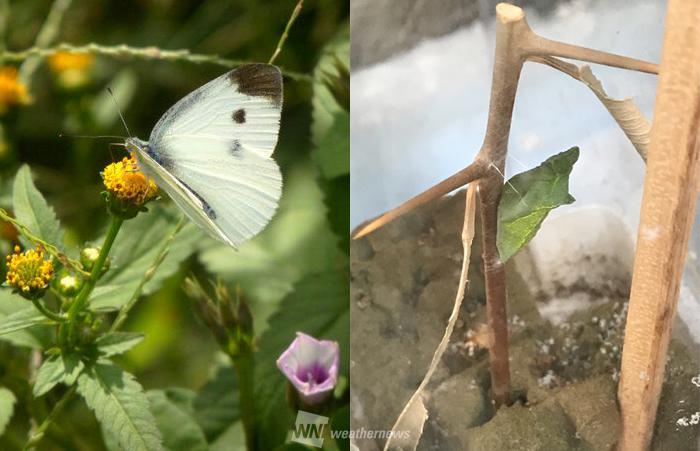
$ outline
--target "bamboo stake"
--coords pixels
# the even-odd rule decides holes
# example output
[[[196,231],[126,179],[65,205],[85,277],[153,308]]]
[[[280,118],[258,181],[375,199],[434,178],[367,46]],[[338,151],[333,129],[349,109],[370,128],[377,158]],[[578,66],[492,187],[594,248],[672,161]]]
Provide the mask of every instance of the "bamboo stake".
[[[626,451],[647,449],[651,442],[662,383],[671,328],[676,312],[679,290],[689,237],[695,212],[698,187],[698,128],[700,117],[700,3],[695,0],[669,0],[664,42],[643,197],[629,308],[622,356],[621,377],[618,395],[622,414],[622,428],[619,449]]]

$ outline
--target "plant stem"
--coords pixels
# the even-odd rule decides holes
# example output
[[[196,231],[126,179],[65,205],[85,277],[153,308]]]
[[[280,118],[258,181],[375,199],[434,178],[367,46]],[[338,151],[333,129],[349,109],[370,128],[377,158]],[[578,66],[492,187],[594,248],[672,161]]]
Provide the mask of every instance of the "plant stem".
[[[466,168],[447,178],[420,194],[412,198],[395,208],[359,226],[353,234],[353,239],[357,239],[362,237],[390,222],[415,208],[445,195],[456,189],[482,177],[486,172],[487,166],[482,160],[476,160]]]
[[[173,240],[182,229],[187,222],[186,217],[182,215],[169,237],[163,243],[156,257],[150,267],[146,272],[129,300],[120,310],[115,320],[109,330],[113,332],[119,329],[127,317],[129,312],[139,299],[143,291],[144,286],[151,280],[157,269],[166,257]]]
[[[76,260],[71,259],[63,253],[55,246],[43,240],[37,236],[24,225],[8,214],[4,209],[0,208],[0,219],[9,222],[15,226],[21,234],[36,245],[41,246],[51,255],[59,260],[64,265],[85,276],[89,276],[89,273],[81,269],[81,264]]]
[[[245,350],[236,356],[231,356],[238,380],[238,387],[241,415],[245,436],[246,447],[247,451],[254,451],[255,447],[255,429],[254,420],[255,416],[254,379],[254,359],[252,350]]]
[[[303,4],[303,0],[299,0],[291,14],[289,19],[283,32],[279,40],[275,50],[273,54],[268,63],[269,64],[273,64],[275,60],[281,51],[284,44],[288,38],[288,34],[293,24],[297,18],[301,11]]]
[[[70,401],[76,390],[76,386],[75,384],[69,388],[55,405],[53,409],[36,430],[29,438],[23,449],[26,451],[34,448],[43,437],[46,431],[58,415],[63,409],[69,401]]]
[[[57,322],[61,323],[67,321],[67,318],[66,318],[51,311],[45,306],[42,303],[39,299],[32,299],[33,305],[45,316]]]
[[[102,273],[103,272],[104,264],[117,235],[124,220],[117,216],[111,216],[111,221],[104,241],[97,259],[94,263],[90,276],[86,281],[81,291],[71,305],[68,311],[68,341],[71,342],[74,336],[76,325],[75,318],[87,305],[89,297]]]
[[[621,410],[622,427],[618,450],[623,451],[650,449],[663,381],[672,326],[674,321],[690,235],[695,215],[697,195],[700,182],[698,172],[699,167],[698,124],[700,120],[700,3],[695,0],[669,0],[667,9],[661,67],[657,91],[637,239],[637,244],[624,340],[618,396]]]
[[[51,48],[32,47],[18,52],[11,52],[7,51],[0,53],[0,59],[9,62],[18,62],[34,56],[45,58],[60,52],[87,53],[118,58],[133,58],[146,60],[169,61],[179,61],[197,64],[211,64],[229,68],[248,63],[249,61],[221,58],[215,55],[192,54],[188,49],[166,50],[155,47],[133,47],[125,45],[105,46],[94,43],[78,46],[67,43],[61,43]],[[288,78],[299,81],[312,82],[314,77],[306,74],[280,68],[283,74]]]

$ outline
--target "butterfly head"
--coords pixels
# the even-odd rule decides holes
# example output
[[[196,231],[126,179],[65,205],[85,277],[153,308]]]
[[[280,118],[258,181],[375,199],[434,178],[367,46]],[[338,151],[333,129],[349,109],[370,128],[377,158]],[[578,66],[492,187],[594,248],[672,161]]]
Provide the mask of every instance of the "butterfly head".
[[[125,139],[125,147],[131,154],[141,152],[146,152],[148,147],[148,142],[147,142],[135,137],[130,137]]]

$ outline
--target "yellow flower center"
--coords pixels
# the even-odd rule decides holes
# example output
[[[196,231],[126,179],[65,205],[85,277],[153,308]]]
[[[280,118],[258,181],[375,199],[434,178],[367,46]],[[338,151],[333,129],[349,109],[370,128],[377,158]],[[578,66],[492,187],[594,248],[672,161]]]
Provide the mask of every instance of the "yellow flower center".
[[[127,201],[135,205],[141,205],[154,197],[157,191],[157,187],[153,181],[145,176],[139,169],[136,159],[133,155],[130,157],[125,157],[122,161],[108,165],[104,170],[102,174],[104,184],[108,191],[122,201]]]
[[[0,67],[0,114],[5,112],[8,106],[15,104],[25,104],[29,103],[29,98],[26,86],[18,80],[17,74],[17,70],[15,67],[8,66],[4,67]]]
[[[56,73],[59,73],[72,70],[83,71],[91,66],[93,59],[93,55],[86,53],[58,52],[48,58],[48,62],[50,69]]]
[[[28,293],[45,289],[53,275],[54,271],[52,260],[44,260],[44,252],[40,249],[21,252],[19,246],[15,246],[14,253],[6,256],[7,266],[7,270],[6,281],[8,285],[24,293]]]

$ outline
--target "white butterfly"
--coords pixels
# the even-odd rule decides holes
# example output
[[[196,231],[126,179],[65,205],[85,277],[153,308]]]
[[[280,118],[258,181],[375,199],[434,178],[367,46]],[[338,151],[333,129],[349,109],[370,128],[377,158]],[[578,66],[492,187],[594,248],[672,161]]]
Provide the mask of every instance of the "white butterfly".
[[[135,138],[128,138],[125,143],[128,151],[136,154],[141,170],[154,179],[159,187],[164,190],[188,217],[211,236],[236,247],[262,230],[272,217],[277,207],[282,185],[280,170],[271,156],[277,142],[282,103],[282,78],[278,67],[265,64],[251,64],[239,67],[205,84],[176,103],[162,116],[153,129],[148,142]]]

